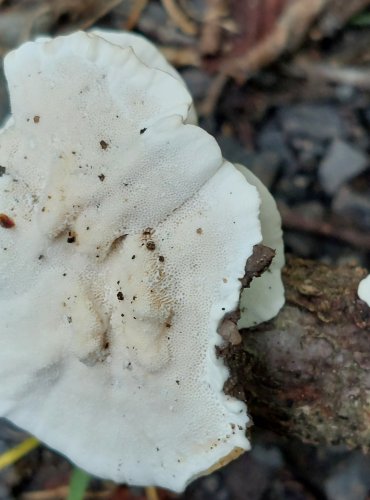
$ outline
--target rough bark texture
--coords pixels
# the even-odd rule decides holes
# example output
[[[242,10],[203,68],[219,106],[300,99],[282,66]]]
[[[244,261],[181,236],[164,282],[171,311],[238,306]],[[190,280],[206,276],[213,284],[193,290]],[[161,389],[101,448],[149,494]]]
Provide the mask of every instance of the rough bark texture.
[[[277,318],[256,328],[242,331],[243,341],[240,345],[226,347],[222,353],[231,370],[232,375],[225,387],[226,391],[247,401],[250,413],[255,423],[288,436],[293,436],[314,444],[345,444],[351,447],[370,447],[370,308],[357,297],[358,282],[368,273],[363,269],[351,266],[332,267],[316,262],[290,257],[284,272],[287,303]]]

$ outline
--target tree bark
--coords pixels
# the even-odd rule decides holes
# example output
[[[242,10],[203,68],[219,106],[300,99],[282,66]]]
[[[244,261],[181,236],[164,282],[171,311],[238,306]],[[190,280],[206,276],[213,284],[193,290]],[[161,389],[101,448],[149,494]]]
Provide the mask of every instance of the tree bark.
[[[229,345],[220,351],[231,371],[231,376],[225,386],[225,391],[246,401],[253,420],[256,424],[287,436],[293,436],[313,444],[345,444],[351,447],[370,448],[370,308],[357,297],[358,282],[367,275],[366,270],[351,266],[332,267],[321,263],[290,257],[283,274],[286,288],[286,305],[275,319],[256,328],[242,331],[243,342],[236,346]]]

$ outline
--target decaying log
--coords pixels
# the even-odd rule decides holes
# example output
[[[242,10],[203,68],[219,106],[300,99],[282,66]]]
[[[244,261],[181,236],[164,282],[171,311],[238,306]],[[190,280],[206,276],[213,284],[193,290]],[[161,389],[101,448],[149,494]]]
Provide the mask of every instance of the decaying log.
[[[363,269],[351,266],[332,267],[316,262],[290,257],[284,272],[287,304],[275,319],[256,328],[242,331],[243,340],[241,344],[224,348],[222,354],[231,370],[231,376],[224,389],[229,393],[246,400],[252,418],[256,424],[287,436],[294,436],[313,444],[345,444],[351,447],[370,448],[370,308],[357,297],[358,282],[368,273]]]

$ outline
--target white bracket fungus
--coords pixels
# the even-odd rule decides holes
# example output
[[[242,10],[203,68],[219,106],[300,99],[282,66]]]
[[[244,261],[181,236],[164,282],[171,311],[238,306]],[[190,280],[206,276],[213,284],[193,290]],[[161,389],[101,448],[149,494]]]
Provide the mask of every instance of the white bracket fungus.
[[[187,123],[193,102],[183,83],[159,56],[144,64],[145,55],[102,33],[76,33],[68,36],[26,43],[5,58],[5,69],[10,93],[12,116],[0,134],[0,163],[7,170],[0,180],[0,380],[0,415],[23,427],[88,471],[99,476],[138,485],[157,484],[180,492],[191,479],[225,462],[250,447],[245,432],[248,422],[245,404],[224,394],[223,387],[229,372],[216,356],[215,347],[223,342],[216,330],[226,313],[237,309],[245,264],[254,246],[262,240],[259,212],[260,196],[262,224],[270,224],[263,207],[265,194],[259,183],[224,160],[215,141],[199,127]],[[262,229],[264,243],[273,245],[281,233]],[[271,299],[261,297],[270,285],[269,280],[260,288],[258,302]],[[265,314],[250,308],[253,323]]]
[[[362,280],[359,284],[358,291],[358,295],[361,300],[363,300],[370,308],[370,275],[367,276],[367,277]]]
[[[253,280],[249,288],[244,289],[241,294],[240,303],[240,318],[238,324],[238,328],[248,328],[269,320],[276,316],[284,303],[284,288],[281,277],[281,270],[285,263],[283,239],[282,240],[281,218],[272,195],[263,184],[255,175],[242,165],[236,165],[236,168],[242,173],[249,183],[253,185],[257,188],[260,198],[260,210],[259,217],[261,225],[262,237],[262,244],[275,250],[275,256],[269,268],[258,278]]]

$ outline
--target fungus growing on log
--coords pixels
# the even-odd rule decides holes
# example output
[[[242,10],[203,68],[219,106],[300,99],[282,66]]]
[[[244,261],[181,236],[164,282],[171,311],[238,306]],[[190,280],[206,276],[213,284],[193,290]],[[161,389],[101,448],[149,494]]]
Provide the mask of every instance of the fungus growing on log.
[[[249,421],[245,404],[222,392],[229,373],[214,349],[224,341],[217,331],[226,314],[237,310],[245,264],[255,245],[266,239],[259,217],[259,206],[264,196],[234,166],[223,159],[215,140],[200,128],[187,123],[193,102],[183,83],[167,72],[144,65],[132,48],[109,42],[96,33],[80,33],[26,43],[5,58],[5,70],[10,92],[12,115],[0,134],[0,162],[7,170],[0,178],[0,212],[16,217],[16,225],[10,230],[0,226],[0,378],[0,414],[30,432],[86,470],[98,476],[138,485],[159,485],[180,492],[190,480],[222,465],[250,447],[245,431]]]
[[[358,289],[358,295],[362,301],[363,300],[370,308],[370,275],[368,275],[368,276],[361,281],[360,281]]]

